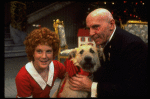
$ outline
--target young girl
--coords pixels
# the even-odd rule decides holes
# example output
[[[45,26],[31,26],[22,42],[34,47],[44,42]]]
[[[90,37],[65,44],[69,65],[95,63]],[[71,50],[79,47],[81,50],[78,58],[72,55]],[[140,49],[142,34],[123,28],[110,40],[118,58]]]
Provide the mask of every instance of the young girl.
[[[23,97],[44,98],[49,98],[50,91],[57,77],[58,77],[61,79],[63,78],[66,71],[65,70],[65,66],[61,63],[52,59],[57,55],[59,48],[59,43],[60,45],[59,39],[58,39],[56,34],[48,29],[49,28],[42,27],[44,28],[33,30],[26,38],[24,42],[24,43],[26,47],[26,51],[29,62],[24,66],[21,68],[17,75],[15,80],[16,82],[17,94],[16,98]]]

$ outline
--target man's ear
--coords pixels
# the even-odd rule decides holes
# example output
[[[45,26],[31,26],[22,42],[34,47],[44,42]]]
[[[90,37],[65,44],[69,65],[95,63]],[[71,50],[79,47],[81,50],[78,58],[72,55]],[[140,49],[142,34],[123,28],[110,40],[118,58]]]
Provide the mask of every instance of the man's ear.
[[[68,59],[73,58],[75,58],[77,50],[77,48],[73,49],[70,51]]]
[[[110,21],[110,29],[113,30],[114,30],[115,22],[114,18],[113,20],[112,18]]]

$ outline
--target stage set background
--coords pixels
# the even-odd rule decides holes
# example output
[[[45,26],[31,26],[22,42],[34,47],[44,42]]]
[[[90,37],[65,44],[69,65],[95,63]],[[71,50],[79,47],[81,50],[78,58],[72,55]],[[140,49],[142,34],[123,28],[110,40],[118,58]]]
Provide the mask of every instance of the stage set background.
[[[116,21],[117,25],[120,25],[118,20],[121,20],[124,24],[129,20],[135,20],[148,21],[147,16],[147,11],[146,7],[147,3],[142,1],[134,2],[125,1],[109,2],[104,1],[92,2],[81,2],[69,1],[65,1],[67,5],[62,6],[60,9],[46,15],[47,16],[42,17],[39,19],[32,22],[27,20],[27,28],[26,33],[30,33],[32,30],[36,28],[36,27],[31,26],[34,24],[38,24],[42,26],[42,27],[46,27],[54,31],[53,24],[53,20],[59,19],[60,21],[64,21],[66,38],[68,46],[68,48],[73,48],[78,46],[78,40],[77,36],[79,27],[80,28],[85,28],[85,19],[88,13],[93,10],[99,7],[103,7],[109,9],[113,15]],[[5,56],[4,63],[4,81],[5,79],[4,86],[4,97],[16,97],[17,92],[15,84],[15,78],[20,68],[28,62],[25,52],[25,46],[23,45],[18,45],[18,46],[14,44],[11,37],[10,36],[10,27],[9,29],[11,17],[10,16],[10,2],[5,2],[4,7],[4,36],[5,34],[4,43],[4,49],[8,48],[9,51],[11,51],[10,49],[14,47],[15,48],[19,48],[16,50],[20,50],[20,49],[24,50],[24,54],[20,54],[20,56],[6,57]],[[39,7],[37,6],[32,6],[31,4],[29,8],[27,4],[27,19],[31,16],[37,11],[35,10],[37,9],[33,7]],[[51,92],[51,96],[57,88],[60,80],[57,80],[55,85]],[[48,3],[46,6],[50,5],[51,4],[56,2],[52,2],[53,3]],[[65,2],[63,2],[57,2],[55,3],[61,4]],[[31,2],[34,3],[38,3],[34,1],[33,1]],[[38,10],[42,9],[43,8],[39,8]],[[35,11],[32,12],[33,8]],[[41,3],[38,2],[39,4],[43,4]],[[9,42],[10,43],[12,44],[10,46]],[[58,7],[56,4],[56,8]]]
[[[84,27],[81,25],[83,25],[82,21],[84,17],[83,18],[84,14],[83,11],[85,10],[84,5],[84,4],[80,2],[77,2],[73,3],[59,10],[49,14],[49,15],[46,16],[36,21],[31,24],[29,24],[27,29],[27,33],[31,33],[29,32],[32,31],[35,27],[32,26],[32,24],[39,24],[43,27],[48,27],[49,29],[54,31],[53,24],[53,20],[59,19],[59,20],[64,22],[65,28],[65,32],[67,43],[69,48],[73,48],[73,47],[77,46],[77,37],[78,29]]]

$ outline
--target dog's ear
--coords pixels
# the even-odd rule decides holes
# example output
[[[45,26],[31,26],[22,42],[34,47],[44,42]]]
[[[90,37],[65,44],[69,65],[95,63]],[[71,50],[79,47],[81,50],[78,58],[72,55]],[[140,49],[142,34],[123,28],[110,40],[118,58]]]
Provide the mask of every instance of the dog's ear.
[[[68,59],[73,58],[76,56],[77,48],[76,48],[74,49],[73,49],[70,51]]]

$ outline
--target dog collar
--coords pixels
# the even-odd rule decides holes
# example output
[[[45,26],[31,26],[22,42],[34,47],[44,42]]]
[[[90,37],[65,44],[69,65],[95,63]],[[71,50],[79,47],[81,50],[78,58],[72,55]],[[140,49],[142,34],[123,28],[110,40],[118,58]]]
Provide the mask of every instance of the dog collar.
[[[84,71],[83,70],[83,69],[78,66],[74,66],[73,62],[69,59],[65,59],[67,60],[64,62],[66,68],[66,72],[68,72],[69,77],[76,76],[74,75],[79,74],[87,76],[91,75],[91,73]]]

